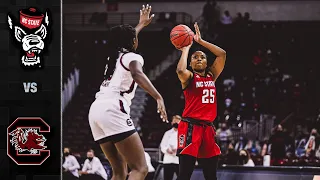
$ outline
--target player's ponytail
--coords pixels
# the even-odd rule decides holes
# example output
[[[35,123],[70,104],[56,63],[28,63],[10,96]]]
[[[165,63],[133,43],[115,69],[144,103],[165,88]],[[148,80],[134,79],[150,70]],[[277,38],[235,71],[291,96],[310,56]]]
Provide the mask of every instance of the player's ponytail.
[[[128,25],[120,25],[111,28],[108,33],[107,48],[107,54],[108,58],[107,65],[108,67],[106,72],[105,73],[104,77],[107,81],[112,75],[115,69],[116,63],[119,56],[119,52],[130,52],[134,51],[133,47],[134,43],[133,39],[136,38],[136,32],[134,28],[132,26]]]

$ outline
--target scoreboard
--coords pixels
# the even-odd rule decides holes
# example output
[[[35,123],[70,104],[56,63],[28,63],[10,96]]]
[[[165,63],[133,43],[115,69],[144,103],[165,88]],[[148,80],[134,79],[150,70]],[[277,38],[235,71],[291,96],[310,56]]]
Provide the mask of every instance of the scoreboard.
[[[41,1],[35,0],[1,0],[0,7],[1,25],[0,33],[0,51],[1,55],[0,72],[1,81],[0,86],[1,90],[0,95],[0,124],[2,137],[0,149],[0,179],[17,180],[36,180],[40,179],[53,180],[59,180],[61,171],[61,139],[61,108],[62,52],[61,19],[60,0]]]

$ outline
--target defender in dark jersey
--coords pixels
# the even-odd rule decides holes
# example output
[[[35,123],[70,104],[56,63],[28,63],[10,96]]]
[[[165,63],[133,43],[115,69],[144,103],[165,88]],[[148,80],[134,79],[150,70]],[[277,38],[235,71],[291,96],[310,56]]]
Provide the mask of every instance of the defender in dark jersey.
[[[176,72],[181,83],[185,98],[185,108],[183,114],[183,120],[179,123],[178,132],[178,144],[179,166],[179,180],[190,180],[195,164],[196,160],[198,160],[199,164],[203,169],[204,176],[206,180],[217,180],[216,172],[218,157],[221,154],[220,149],[216,143],[214,138],[215,134],[213,123],[217,115],[216,89],[215,82],[222,71],[224,67],[226,59],[226,52],[217,46],[202,39],[197,23],[194,24],[196,34],[193,39],[198,43],[212,52],[217,57],[211,67],[207,68],[207,55],[201,51],[197,51],[192,54],[190,65],[192,68],[193,72],[187,70],[187,60],[189,51],[192,44],[181,49],[182,53],[181,57],[177,66]]]

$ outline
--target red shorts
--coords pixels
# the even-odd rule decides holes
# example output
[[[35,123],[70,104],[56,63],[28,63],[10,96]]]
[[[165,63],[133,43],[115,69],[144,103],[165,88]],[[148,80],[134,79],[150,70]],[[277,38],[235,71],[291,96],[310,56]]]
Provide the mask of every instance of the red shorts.
[[[177,155],[184,154],[190,155],[194,157],[201,158],[209,158],[215,156],[222,154],[219,147],[216,143],[215,138],[215,131],[213,127],[212,126],[204,125],[197,125],[189,123],[184,121],[180,121],[178,128],[178,151]]]

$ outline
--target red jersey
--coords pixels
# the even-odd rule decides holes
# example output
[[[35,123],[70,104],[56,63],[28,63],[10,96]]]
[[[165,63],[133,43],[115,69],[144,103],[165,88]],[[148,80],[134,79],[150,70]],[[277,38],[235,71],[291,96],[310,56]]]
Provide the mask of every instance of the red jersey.
[[[213,78],[211,74],[207,74],[206,76],[202,76],[196,73],[193,73],[193,77],[190,81],[186,88],[184,90],[185,103],[185,107],[182,116],[185,118],[191,118],[195,119],[208,121],[213,122],[217,115],[217,110],[216,93],[215,82],[214,84]]]

